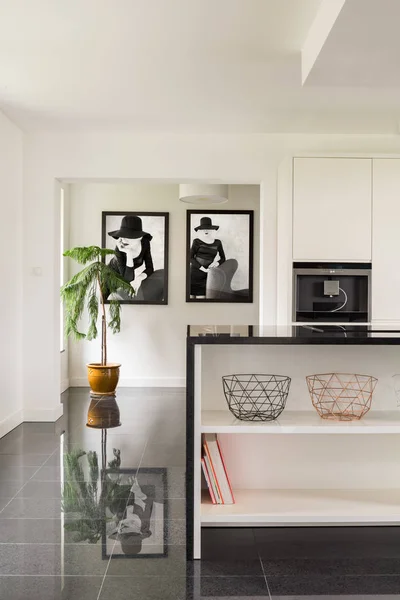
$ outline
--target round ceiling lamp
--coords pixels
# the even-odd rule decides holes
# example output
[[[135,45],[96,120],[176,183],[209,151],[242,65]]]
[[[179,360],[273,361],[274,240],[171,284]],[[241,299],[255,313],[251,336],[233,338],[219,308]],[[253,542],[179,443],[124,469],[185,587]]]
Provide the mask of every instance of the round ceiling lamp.
[[[181,184],[179,187],[179,197],[180,201],[191,204],[201,205],[206,204],[221,204],[228,201],[228,185],[214,184]]]

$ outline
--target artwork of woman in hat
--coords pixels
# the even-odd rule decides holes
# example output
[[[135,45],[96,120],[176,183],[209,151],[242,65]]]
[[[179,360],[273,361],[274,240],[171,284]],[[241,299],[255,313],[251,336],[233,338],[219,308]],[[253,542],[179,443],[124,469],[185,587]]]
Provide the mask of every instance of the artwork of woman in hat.
[[[194,228],[198,236],[193,241],[190,250],[190,297],[200,299],[206,298],[206,287],[208,274],[210,270],[219,266],[225,262],[226,258],[221,240],[216,239],[216,232],[219,228],[218,224],[214,226],[210,217],[202,217],[198,226]]]
[[[121,227],[115,231],[108,232],[108,235],[116,240],[115,255],[108,264],[127,281],[130,282],[135,292],[134,300],[144,300],[158,302],[163,300],[164,282],[164,270],[160,269],[155,271],[151,251],[151,244],[152,236],[150,233],[143,231],[142,219],[136,215],[127,215],[122,218]],[[132,300],[132,298],[124,297],[122,291],[119,299],[124,300]]]

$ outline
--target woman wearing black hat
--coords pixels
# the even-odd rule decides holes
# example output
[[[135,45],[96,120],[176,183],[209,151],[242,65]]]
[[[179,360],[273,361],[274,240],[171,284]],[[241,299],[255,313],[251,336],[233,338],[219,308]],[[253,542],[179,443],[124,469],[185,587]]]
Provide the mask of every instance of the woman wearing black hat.
[[[121,275],[126,281],[130,282],[135,291],[135,298],[138,300],[144,300],[161,301],[163,298],[163,270],[154,271],[150,242],[153,236],[147,232],[143,231],[142,221],[140,217],[135,215],[128,215],[123,217],[119,230],[109,232],[108,235],[117,240],[115,251],[116,255],[109,263],[111,267]]]
[[[190,294],[192,298],[206,298],[206,289],[207,277],[210,269],[217,267],[225,262],[226,258],[221,240],[215,238],[215,233],[220,227],[212,224],[211,218],[203,216],[200,220],[200,225],[194,228],[198,235],[193,241],[190,252]]]

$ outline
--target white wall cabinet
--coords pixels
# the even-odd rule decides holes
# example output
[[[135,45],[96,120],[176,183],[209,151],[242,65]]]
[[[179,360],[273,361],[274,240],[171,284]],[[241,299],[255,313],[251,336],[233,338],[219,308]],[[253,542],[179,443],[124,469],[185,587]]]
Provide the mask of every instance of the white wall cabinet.
[[[372,321],[394,322],[400,320],[400,220],[400,159],[373,159],[373,219],[372,304]]]
[[[372,159],[366,158],[294,158],[293,217],[293,260],[298,261],[371,261],[372,213]]]

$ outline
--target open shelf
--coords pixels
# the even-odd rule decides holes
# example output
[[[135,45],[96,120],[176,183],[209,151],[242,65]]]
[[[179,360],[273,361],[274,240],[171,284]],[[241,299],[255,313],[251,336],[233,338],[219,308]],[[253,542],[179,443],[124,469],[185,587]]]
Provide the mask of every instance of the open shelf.
[[[250,422],[237,420],[227,409],[220,411],[202,411],[201,418],[201,433],[252,433],[275,434],[379,434],[400,433],[400,411],[384,411],[372,410],[359,421],[333,421],[320,418],[316,411],[289,411],[285,410],[277,420],[268,422]]]
[[[201,517],[201,525],[206,526],[232,525],[236,526],[257,525],[261,526],[312,525],[316,524],[333,525],[372,525],[377,524],[400,525],[400,490],[391,489],[373,490],[307,490],[234,490],[236,503],[232,505],[213,505],[207,490],[202,494]]]

